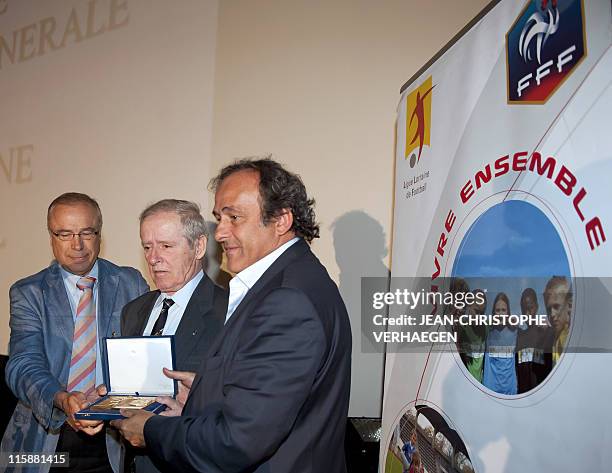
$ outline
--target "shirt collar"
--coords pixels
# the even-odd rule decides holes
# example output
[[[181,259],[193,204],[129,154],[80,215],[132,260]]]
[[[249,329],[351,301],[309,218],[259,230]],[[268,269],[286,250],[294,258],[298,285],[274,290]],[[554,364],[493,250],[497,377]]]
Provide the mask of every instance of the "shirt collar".
[[[98,281],[98,263],[97,259],[89,273],[84,276],[75,275],[66,270],[59,264],[61,274],[64,281],[76,285],[79,279],[83,277],[88,276],[92,277],[96,279],[96,284]]]
[[[250,290],[253,286],[271,265],[291,246],[297,242],[299,238],[295,237],[256,262],[235,275],[232,281],[236,279]]]
[[[189,302],[191,298],[193,293],[200,282],[204,276],[203,270],[199,270],[194,277],[179,290],[172,295],[171,296],[165,293],[161,292],[161,300],[168,298],[172,299],[179,307],[185,308]]]

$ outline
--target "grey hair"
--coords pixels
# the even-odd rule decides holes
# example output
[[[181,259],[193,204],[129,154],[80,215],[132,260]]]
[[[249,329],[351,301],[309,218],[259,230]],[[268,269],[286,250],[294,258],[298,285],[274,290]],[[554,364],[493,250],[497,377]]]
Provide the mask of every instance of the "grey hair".
[[[208,237],[207,225],[200,211],[199,205],[190,201],[175,199],[163,199],[145,208],[139,216],[139,220],[141,225],[146,218],[162,212],[171,212],[177,214],[180,218],[184,234],[190,245],[194,248],[198,239],[203,236]]]

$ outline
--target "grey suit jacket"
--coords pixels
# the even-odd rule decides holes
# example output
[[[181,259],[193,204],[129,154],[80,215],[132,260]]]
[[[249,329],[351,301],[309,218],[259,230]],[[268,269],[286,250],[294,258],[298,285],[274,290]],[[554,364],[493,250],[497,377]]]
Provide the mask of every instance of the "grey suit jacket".
[[[176,369],[184,371],[196,371],[215,337],[222,328],[224,323],[227,310],[228,298],[227,291],[215,285],[205,273],[203,278],[195,289],[191,297],[175,334],[175,341]],[[157,290],[144,294],[124,307],[121,318],[121,336],[129,336],[142,335],[155,302],[161,292]],[[135,455],[136,473],[154,473],[159,471],[154,465],[143,449],[130,449],[127,456]]]
[[[66,388],[69,374],[74,326],[72,313],[59,265],[55,262],[47,268],[36,274],[16,282],[10,289],[10,327],[9,358],[6,368],[6,382],[19,401],[2,440],[1,451],[39,452],[53,453],[56,447],[60,428],[65,420],[65,413],[52,405],[55,393]],[[148,286],[137,269],[117,266],[106,260],[98,259],[98,340],[118,334],[121,310],[125,303],[148,290]],[[109,457],[114,468],[118,468],[118,444],[107,439]],[[20,471],[48,471],[50,465],[46,464]]]

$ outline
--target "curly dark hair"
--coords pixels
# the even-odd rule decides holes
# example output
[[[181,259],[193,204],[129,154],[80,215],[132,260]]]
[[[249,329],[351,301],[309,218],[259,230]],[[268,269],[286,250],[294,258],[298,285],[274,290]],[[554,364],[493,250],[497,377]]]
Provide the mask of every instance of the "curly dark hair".
[[[528,299],[531,299],[537,306],[537,295],[534,289],[530,287],[528,287],[522,292],[521,297],[521,311],[525,310],[523,308],[526,304]]]
[[[301,237],[308,242],[319,237],[319,225],[315,222],[314,199],[308,197],[304,184],[299,176],[284,169],[282,165],[268,157],[261,159],[248,158],[239,160],[221,169],[218,175],[210,181],[209,187],[212,191],[216,191],[220,184],[230,175],[240,171],[253,171],[259,174],[259,190],[262,206],[262,222],[267,225],[271,220],[280,215],[284,209],[290,209],[293,216],[293,223],[291,229],[297,237]]]

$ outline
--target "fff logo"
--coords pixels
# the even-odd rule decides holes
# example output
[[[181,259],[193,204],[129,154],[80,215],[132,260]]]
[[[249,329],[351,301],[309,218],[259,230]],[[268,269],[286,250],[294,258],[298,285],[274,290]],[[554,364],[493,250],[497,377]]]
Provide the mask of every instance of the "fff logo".
[[[513,103],[544,104],[571,74],[586,55],[586,47],[583,4],[581,0],[531,0],[526,5],[506,35],[507,76],[508,102]]]

